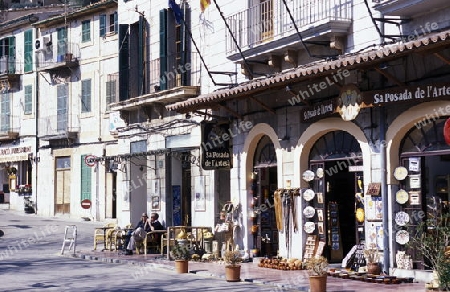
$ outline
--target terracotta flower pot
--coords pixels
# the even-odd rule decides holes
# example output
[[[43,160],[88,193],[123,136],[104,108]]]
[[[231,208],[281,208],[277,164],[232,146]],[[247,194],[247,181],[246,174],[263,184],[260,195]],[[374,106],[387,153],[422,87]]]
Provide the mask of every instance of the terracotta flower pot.
[[[240,274],[241,266],[239,265],[231,266],[233,265],[228,265],[226,266],[225,267],[225,277],[227,282],[239,282],[240,280]]]
[[[311,276],[309,277],[310,283],[310,292],[326,292],[327,276],[328,275],[325,275],[321,276]]]
[[[175,260],[175,269],[177,273],[188,273],[188,261],[186,260]]]
[[[376,275],[380,275],[381,271],[381,267],[380,267],[379,263],[367,263],[367,273],[370,274]]]

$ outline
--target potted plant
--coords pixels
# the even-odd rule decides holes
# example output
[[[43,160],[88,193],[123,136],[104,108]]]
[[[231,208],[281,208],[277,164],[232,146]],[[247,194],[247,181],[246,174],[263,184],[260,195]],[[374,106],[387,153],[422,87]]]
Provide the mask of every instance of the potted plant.
[[[432,269],[435,279],[426,285],[426,289],[433,291],[450,291],[450,214],[445,214],[447,215],[436,217],[432,223],[430,220],[428,225],[426,221],[419,223],[413,236],[410,236],[410,243],[411,247],[416,249],[426,260],[425,265]]]
[[[367,273],[369,274],[376,275],[380,275],[381,273],[381,268],[379,262],[380,258],[378,249],[376,245],[372,243],[371,245],[364,250],[364,254],[367,264]]]
[[[305,263],[306,268],[310,274],[309,278],[310,282],[310,292],[325,292],[326,290],[327,276],[328,262],[326,258],[322,256],[316,256],[307,260]]]
[[[225,267],[225,273],[226,281],[231,282],[239,282],[240,280],[240,273],[241,267],[240,262],[241,264],[242,260],[239,250],[233,250],[231,251],[229,250],[225,252],[224,256],[224,260],[227,265]]]
[[[176,242],[174,246],[170,252],[171,257],[175,260],[175,269],[177,273],[188,273],[188,261],[190,257],[190,252],[189,248],[185,245],[181,245]]]

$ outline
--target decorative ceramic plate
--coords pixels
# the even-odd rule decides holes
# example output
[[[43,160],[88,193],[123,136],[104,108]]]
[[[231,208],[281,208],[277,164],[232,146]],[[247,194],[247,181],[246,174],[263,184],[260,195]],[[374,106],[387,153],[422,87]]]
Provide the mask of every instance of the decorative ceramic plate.
[[[308,170],[304,172],[302,177],[303,177],[304,180],[308,182],[313,180],[315,176],[314,172],[310,171],[312,170]]]
[[[356,213],[356,218],[359,223],[363,223],[364,221],[365,216],[364,209],[362,208],[357,208]]]
[[[409,242],[409,233],[405,230],[401,230],[396,233],[396,242],[402,245],[403,245]]]
[[[306,222],[304,225],[304,231],[309,234],[313,232],[314,232],[315,228],[315,223],[313,222]]]
[[[408,174],[408,170],[404,167],[402,166],[398,166],[400,167],[396,167],[394,171],[394,177],[398,180],[400,181],[405,179]]]
[[[324,172],[323,168],[319,168],[316,170],[316,174],[318,178],[322,178],[324,174]]]
[[[395,221],[397,225],[401,226],[405,226],[409,221],[409,215],[405,212],[401,211],[397,213],[396,213],[395,217]]]
[[[401,189],[396,193],[396,199],[397,203],[401,204],[405,204],[408,200],[409,196],[407,192],[405,190]]]
[[[312,189],[308,189],[306,190],[305,190],[303,194],[303,199],[304,197],[305,201],[311,201],[315,196],[315,194],[313,190]]]
[[[309,206],[307,207],[303,210],[303,213],[306,218],[310,218],[314,217],[315,213],[315,209],[313,207]]]

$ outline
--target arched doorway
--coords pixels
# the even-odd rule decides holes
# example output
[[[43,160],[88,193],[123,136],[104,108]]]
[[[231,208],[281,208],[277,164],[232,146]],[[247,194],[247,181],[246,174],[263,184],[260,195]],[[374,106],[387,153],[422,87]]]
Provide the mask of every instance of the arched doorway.
[[[272,256],[277,254],[278,248],[278,230],[276,226],[274,204],[274,193],[277,188],[277,160],[274,145],[268,136],[263,136],[259,141],[254,155],[251,191],[253,196],[253,206],[258,211],[254,213],[252,233],[253,237],[254,249],[258,249],[261,256]]]
[[[324,255],[332,262],[340,262],[353,246],[364,239],[364,220],[356,220],[355,213],[357,208],[364,208],[363,201],[363,165],[361,148],[357,140],[346,131],[332,131],[320,137],[312,147],[309,156],[309,169],[316,175],[309,183],[311,188],[316,194],[315,199],[305,202],[316,210],[316,215],[305,220],[316,223],[316,227],[313,233],[318,237],[319,241],[325,242]]]
[[[407,229],[411,237],[415,232],[415,228],[422,218],[416,214],[424,214],[428,229],[433,229],[436,225],[440,216],[449,213],[449,208],[450,194],[449,190],[450,182],[450,146],[445,142],[444,135],[444,126],[448,117],[435,118],[433,119],[423,120],[410,129],[401,141],[399,152],[401,166],[405,167],[408,175],[399,181],[398,189],[407,191],[407,199],[404,201],[399,201],[396,195],[396,200],[393,207],[394,213],[405,212],[409,215],[409,220]],[[413,268],[425,268],[423,258],[412,248],[403,242],[396,240],[395,245],[395,250],[406,250],[407,254],[412,255],[413,259]],[[396,226],[400,230],[399,223],[396,219]]]

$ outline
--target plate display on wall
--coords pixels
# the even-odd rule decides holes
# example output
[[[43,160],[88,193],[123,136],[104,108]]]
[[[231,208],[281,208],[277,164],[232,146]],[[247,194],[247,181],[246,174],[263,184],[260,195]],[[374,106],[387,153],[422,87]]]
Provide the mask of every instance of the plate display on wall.
[[[405,190],[401,189],[396,193],[396,199],[397,203],[401,204],[405,204],[408,201],[409,195]]]
[[[303,174],[302,177],[304,180],[308,182],[313,180],[315,176],[314,172],[310,170],[306,170]]]
[[[316,174],[318,178],[322,178],[324,174],[324,172],[323,168],[319,168],[316,170]]]
[[[304,200],[307,201],[311,201],[315,196],[315,194],[313,190],[312,189],[308,189],[304,191],[303,196]]]
[[[395,217],[395,221],[397,225],[401,226],[405,226],[409,221],[410,219],[409,215],[405,212],[401,211],[397,213],[396,213]]]
[[[402,166],[398,166],[400,167],[396,167],[394,171],[394,177],[398,180],[400,181],[405,179],[408,174],[408,170],[404,167]]]
[[[314,217],[315,213],[315,209],[313,207],[309,206],[307,206],[303,211],[303,213],[306,218],[310,218]]]
[[[313,222],[306,222],[304,225],[304,231],[309,234],[314,232],[315,228],[315,223]]]
[[[396,233],[396,242],[402,245],[403,245],[409,242],[409,233],[405,230],[401,230]]]

